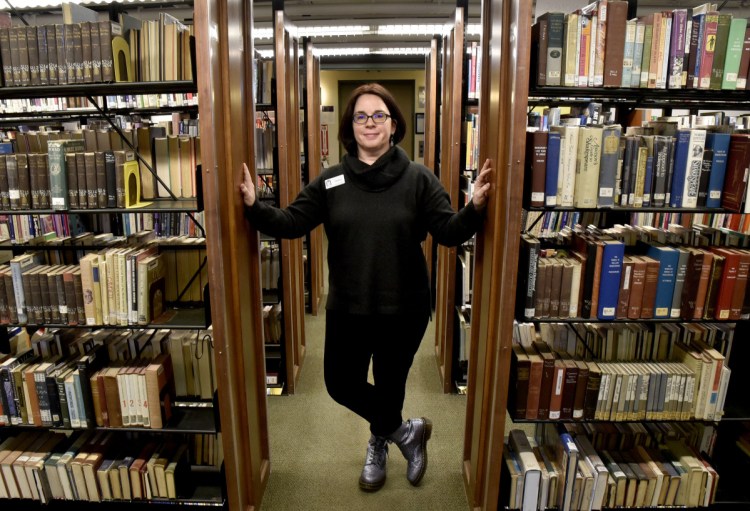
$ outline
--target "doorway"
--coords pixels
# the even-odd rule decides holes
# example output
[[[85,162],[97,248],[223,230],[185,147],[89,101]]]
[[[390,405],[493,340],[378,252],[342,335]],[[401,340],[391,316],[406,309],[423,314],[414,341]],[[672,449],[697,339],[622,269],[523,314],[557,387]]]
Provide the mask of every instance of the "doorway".
[[[406,121],[406,130],[404,138],[400,143],[401,148],[406,152],[410,159],[415,159],[414,150],[414,123],[415,107],[414,103],[415,93],[415,80],[339,80],[338,85],[338,111],[343,112],[351,94],[358,86],[368,83],[376,82],[388,89],[394,97]],[[340,155],[345,155],[345,150],[339,142]]]

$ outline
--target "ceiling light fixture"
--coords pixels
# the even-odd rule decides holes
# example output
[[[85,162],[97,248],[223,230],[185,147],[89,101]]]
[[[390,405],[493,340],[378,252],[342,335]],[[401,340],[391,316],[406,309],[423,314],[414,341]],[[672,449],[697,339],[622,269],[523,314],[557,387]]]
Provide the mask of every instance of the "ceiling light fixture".
[[[375,50],[374,49],[374,53],[384,55],[425,55],[428,53],[429,49],[425,47],[398,47],[396,48],[383,48]]]
[[[371,53],[371,49],[369,48],[358,47],[350,48],[329,48],[313,47],[313,53],[317,56],[335,57],[340,56],[350,56],[367,55]]]
[[[364,35],[370,33],[371,29],[370,25],[345,25],[341,26],[296,26],[296,32],[299,37],[334,37],[355,36]]]
[[[407,36],[428,35],[443,34],[446,30],[446,25],[442,24],[387,24],[385,25],[377,25],[377,35],[400,35]]]

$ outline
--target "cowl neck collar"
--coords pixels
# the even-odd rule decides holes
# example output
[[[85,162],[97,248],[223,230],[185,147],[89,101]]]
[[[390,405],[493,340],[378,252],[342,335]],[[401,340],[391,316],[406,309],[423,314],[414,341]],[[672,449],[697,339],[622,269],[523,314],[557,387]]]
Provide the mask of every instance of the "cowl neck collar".
[[[393,146],[371,165],[363,162],[356,157],[347,153],[344,157],[342,165],[347,176],[354,185],[364,190],[376,192],[389,188],[393,183],[399,179],[411,162],[405,152],[399,146]]]

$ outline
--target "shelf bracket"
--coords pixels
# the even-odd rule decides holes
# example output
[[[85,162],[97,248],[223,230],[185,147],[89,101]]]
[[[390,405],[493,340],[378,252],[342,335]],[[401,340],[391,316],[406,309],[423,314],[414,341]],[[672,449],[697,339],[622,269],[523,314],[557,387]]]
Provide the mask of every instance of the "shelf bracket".
[[[147,169],[152,175],[167,191],[173,200],[178,200],[170,188],[158,175],[149,163],[141,155],[121,129],[112,119],[111,115],[101,107],[92,95],[86,95],[87,99],[97,110],[103,118],[107,120],[113,130],[115,130],[122,140],[134,153],[136,157]],[[194,216],[191,212],[185,212],[202,232],[205,238],[205,230],[202,225]]]

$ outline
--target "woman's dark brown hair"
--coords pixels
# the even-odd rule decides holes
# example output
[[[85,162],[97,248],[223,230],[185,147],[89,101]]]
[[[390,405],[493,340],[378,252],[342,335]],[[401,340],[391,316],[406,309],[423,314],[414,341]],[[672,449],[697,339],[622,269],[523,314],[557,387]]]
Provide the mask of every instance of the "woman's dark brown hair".
[[[381,98],[385,104],[392,121],[395,122],[396,129],[393,135],[393,145],[397,144],[404,138],[406,130],[406,121],[394,98],[390,92],[380,84],[374,83],[358,86],[352,93],[340,121],[338,138],[349,154],[357,156],[357,143],[354,135],[353,122],[354,109],[357,99],[364,94],[372,94]]]

